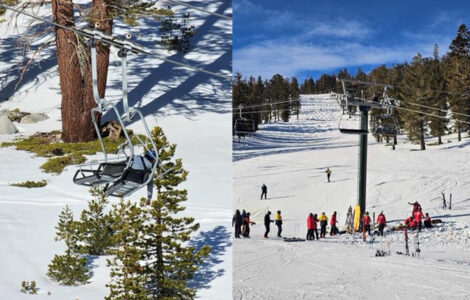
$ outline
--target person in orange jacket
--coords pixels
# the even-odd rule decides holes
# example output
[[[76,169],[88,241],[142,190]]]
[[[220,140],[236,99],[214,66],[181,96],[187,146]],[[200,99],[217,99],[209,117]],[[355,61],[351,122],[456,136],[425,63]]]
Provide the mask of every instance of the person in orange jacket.
[[[371,223],[371,219],[368,212],[365,212],[365,213],[362,219],[364,228],[364,231],[367,231],[370,236],[371,234],[370,227]]]
[[[338,232],[338,228],[336,227],[337,221],[337,213],[335,210],[334,212],[330,219],[330,225],[331,227],[330,232],[330,236],[336,235]]]
[[[382,235],[383,237],[383,232],[384,228],[386,225],[386,218],[382,210],[381,212],[377,218],[377,223],[379,226],[379,235]]]

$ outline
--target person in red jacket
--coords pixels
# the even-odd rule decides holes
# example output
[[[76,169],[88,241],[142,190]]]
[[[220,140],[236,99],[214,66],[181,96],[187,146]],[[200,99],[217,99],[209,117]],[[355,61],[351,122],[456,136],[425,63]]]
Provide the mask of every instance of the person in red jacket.
[[[377,218],[377,223],[379,226],[379,235],[382,235],[383,237],[383,232],[384,228],[386,225],[386,219],[384,213],[383,215],[383,211],[381,211]]]
[[[368,212],[366,212],[363,217],[362,219],[364,228],[364,231],[367,231],[370,236],[371,234],[370,229],[371,219]]]
[[[251,221],[250,218],[250,214],[249,211],[246,215],[244,222],[245,222],[245,231],[243,233],[243,237],[249,238],[250,232],[250,225],[255,225],[256,223]]]
[[[421,231],[422,225],[422,219],[424,216],[424,215],[421,210],[421,208],[417,208],[419,209],[413,214],[414,216],[415,221],[418,227],[418,231]]]
[[[307,218],[307,240],[313,240],[315,239],[314,232],[316,230],[317,224],[313,213],[310,213],[308,217]],[[317,233],[317,240],[318,238],[318,231]]]
[[[338,228],[336,227],[337,219],[337,213],[335,210],[333,214],[331,217],[330,222],[331,228],[330,232],[330,236],[336,235],[338,232]]]

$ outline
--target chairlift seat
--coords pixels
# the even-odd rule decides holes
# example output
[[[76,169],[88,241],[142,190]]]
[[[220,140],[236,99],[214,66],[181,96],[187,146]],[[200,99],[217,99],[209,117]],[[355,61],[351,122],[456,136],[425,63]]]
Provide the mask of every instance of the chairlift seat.
[[[127,165],[127,161],[125,159],[124,161],[109,163],[101,163],[96,170],[90,169],[81,169],[77,170],[75,174],[73,179],[74,183],[81,185],[88,186],[94,186],[111,183],[117,180],[122,176],[125,169]]]
[[[105,192],[106,197],[107,196],[124,197],[131,194],[135,191],[141,188],[142,185],[148,180],[150,175],[151,175],[152,169],[144,169],[146,170],[138,169],[134,169],[131,167],[126,169],[120,179],[112,184]]]
[[[366,135],[370,132],[368,130],[356,129],[351,129],[341,128],[339,129],[341,133],[346,134]]]
[[[235,119],[234,130],[236,135],[242,134],[249,135],[253,134],[255,131],[255,124],[253,120],[247,119],[237,119],[236,121]]]

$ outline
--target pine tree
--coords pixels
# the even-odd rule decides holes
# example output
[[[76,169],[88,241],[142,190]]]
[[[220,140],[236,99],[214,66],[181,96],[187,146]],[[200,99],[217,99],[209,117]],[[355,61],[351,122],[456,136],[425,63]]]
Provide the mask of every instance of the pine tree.
[[[401,90],[402,106],[406,107],[407,103],[406,102],[416,103],[422,105],[429,105],[431,101],[432,95],[429,84],[429,76],[426,69],[427,60],[422,58],[421,54],[419,52],[413,59],[412,64],[405,67],[405,70],[402,85],[406,87]],[[419,141],[421,150],[426,150],[425,139],[425,135],[428,129],[428,117],[426,115],[407,112],[403,112],[401,115],[410,140],[415,141]],[[423,108],[421,111],[428,113],[430,112]],[[411,109],[415,107],[407,107]]]
[[[195,295],[195,290],[187,287],[187,281],[193,278],[198,266],[210,251],[210,246],[205,246],[198,250],[188,246],[187,242],[191,234],[198,230],[199,224],[194,222],[194,218],[188,217],[178,217],[177,214],[186,208],[180,204],[187,200],[187,191],[177,187],[185,181],[188,173],[183,167],[181,159],[173,159],[177,145],[169,143],[161,128],[156,127],[152,132],[158,148],[161,161],[160,168],[157,169],[154,181],[157,198],[146,211],[145,233],[142,246],[145,250],[143,256],[146,262],[143,272],[149,299],[193,299]],[[171,171],[165,173],[161,167]]]
[[[452,57],[469,57],[470,55],[470,34],[468,29],[465,24],[461,24],[458,29],[456,37],[454,38],[449,47],[450,51],[449,55]]]
[[[111,268],[110,273],[111,281],[107,286],[110,290],[109,295],[104,299],[111,300],[145,300],[150,299],[146,286],[146,278],[143,270],[145,263],[143,254],[145,250],[142,246],[143,236],[145,235],[144,226],[145,220],[142,207],[129,201],[121,200],[118,205],[114,206],[112,212],[113,224],[115,249],[113,253],[115,255],[113,259],[107,260],[108,264]]]
[[[289,87],[290,92],[291,108],[291,112],[296,115],[297,119],[299,119],[300,106],[300,93],[298,83],[296,77],[292,77]]]
[[[94,198],[88,202],[88,209],[82,211],[80,220],[77,224],[79,229],[80,252],[92,255],[102,255],[113,245],[112,238],[113,234],[112,225],[113,220],[110,215],[104,212],[108,202],[102,190],[98,188],[92,188],[90,192]]]
[[[442,117],[447,117],[445,112],[448,108],[447,103],[447,95],[442,92],[446,89],[445,81],[445,74],[443,66],[439,59],[438,49],[438,45],[435,44],[433,55],[433,60],[429,62],[428,73],[430,77],[429,83],[432,90],[432,93],[430,105],[441,110],[433,110],[431,113],[437,116]],[[442,136],[446,133],[447,129],[448,120],[440,118],[431,118],[429,125],[431,134],[438,137],[438,145],[442,144]]]
[[[70,285],[83,284],[87,282],[91,275],[87,265],[87,259],[74,252],[75,247],[77,240],[77,230],[76,222],[74,221],[72,212],[67,205],[61,212],[59,216],[59,221],[56,227],[56,241],[63,240],[67,247],[64,255],[55,255],[48,267],[47,275],[54,280],[61,284]]]

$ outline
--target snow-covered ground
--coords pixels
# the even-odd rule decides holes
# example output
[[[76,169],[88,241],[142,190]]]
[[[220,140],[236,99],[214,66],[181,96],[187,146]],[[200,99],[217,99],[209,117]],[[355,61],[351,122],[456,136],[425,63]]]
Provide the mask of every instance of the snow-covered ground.
[[[340,134],[337,123],[342,112],[335,100],[327,95],[305,96],[301,98],[304,109],[299,120],[262,125],[255,136],[234,143],[233,188],[233,209],[246,209],[257,224],[252,226],[251,239],[235,239],[233,259],[234,268],[233,299],[315,299],[320,296],[332,299],[470,299],[470,188],[469,138],[458,143],[454,135],[444,137],[444,145],[428,147],[426,151],[416,151],[420,146],[409,143],[405,136],[401,136],[395,152],[388,146],[378,143],[369,135],[366,210],[377,215],[383,210],[391,227],[403,221],[410,213],[412,208],[407,202],[419,201],[425,211],[434,219],[441,219],[444,223],[421,233],[419,237],[421,252],[420,259],[396,254],[405,251],[404,232],[387,230],[385,237],[363,243],[361,235],[341,235],[320,240],[291,243],[275,238],[276,226],[271,225],[270,239],[264,239],[263,217],[267,210],[274,212],[281,209],[284,220],[283,237],[306,237],[306,216],[311,212],[319,214],[324,211],[329,216],[337,210],[340,229],[345,225],[347,209],[357,203],[358,136]],[[453,195],[451,211],[442,209],[442,192]],[[261,186],[264,182],[268,188],[268,200],[260,200]],[[409,232],[410,251],[415,251],[416,233]],[[390,256],[374,257],[378,249],[391,252]],[[332,170],[331,183],[327,182],[325,171],[328,166]]]
[[[213,251],[191,285],[197,288],[199,299],[232,299],[232,255],[230,235],[231,188],[231,82],[195,72],[160,61],[152,57],[130,56],[128,61],[129,67],[129,104],[142,109],[150,128],[157,125],[163,128],[170,142],[177,144],[176,156],[182,158],[184,166],[189,172],[188,180],[183,185],[188,191],[188,200],[185,213],[195,217],[201,226],[193,241],[194,245],[210,244]],[[55,254],[63,254],[64,244],[54,241],[58,213],[68,203],[77,218],[90,198],[87,188],[74,185],[72,181],[75,168],[70,166],[59,176],[42,173],[38,168],[45,160],[29,153],[8,148],[0,148],[0,299],[28,299],[32,297],[19,292],[21,282],[35,280],[40,289],[37,299],[103,299],[108,293],[109,272],[104,257],[94,260],[93,276],[89,284],[75,287],[58,286],[46,277],[47,266]],[[52,50],[43,52],[41,64],[34,63],[16,90],[15,85],[20,75],[17,64],[22,54],[16,44],[22,33],[14,32],[4,22],[0,27],[0,110],[18,108],[23,111],[45,113],[51,118],[37,124],[16,124],[20,131],[15,136],[0,135],[0,143],[21,135],[30,135],[36,132],[60,129],[60,93],[56,61]],[[231,54],[232,26],[231,22],[198,11],[190,10],[197,33],[193,40],[194,50],[185,55],[160,50],[161,55],[215,72],[231,76]],[[154,21],[144,21],[137,27],[130,29],[136,40],[150,49],[155,49],[158,35]],[[120,68],[115,50],[112,53],[107,94],[111,99],[120,99]],[[193,5],[227,15],[231,15],[231,2],[223,0],[191,1]],[[9,186],[10,183],[46,179],[48,183],[44,188],[28,189]],[[188,11],[185,6],[173,6],[179,16]],[[121,34],[127,31],[122,24],[116,23],[116,32]],[[135,123],[130,128],[140,133],[143,125]],[[47,14],[50,7],[46,6],[35,13]],[[133,195],[131,199],[138,199],[146,193],[141,191]],[[23,25],[29,20],[22,18],[19,24]],[[46,296],[48,290],[52,296]]]

